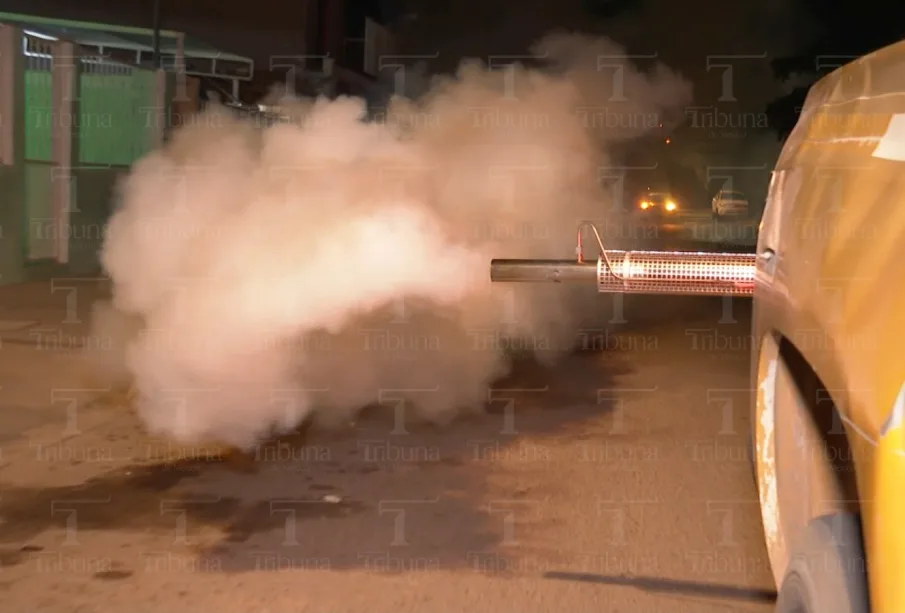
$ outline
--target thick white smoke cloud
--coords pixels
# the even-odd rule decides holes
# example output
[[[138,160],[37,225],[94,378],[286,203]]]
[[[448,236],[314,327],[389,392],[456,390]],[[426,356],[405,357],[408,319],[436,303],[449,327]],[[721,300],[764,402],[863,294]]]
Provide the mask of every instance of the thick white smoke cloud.
[[[645,76],[629,64],[614,78],[613,59],[625,53],[610,42],[555,34],[537,45],[551,66],[545,70],[488,71],[481,63],[464,63],[456,77],[439,80],[419,100],[395,100],[381,121],[363,122],[364,102],[353,98],[298,103],[288,110],[297,121],[263,128],[215,107],[189,123],[164,148],[139,161],[122,187],[121,206],[110,222],[102,260],[114,284],[114,304],[97,306],[94,332],[116,337],[123,354],[94,356],[107,377],[131,381],[139,413],[150,431],[186,443],[217,441],[245,449],[310,417],[329,425],[341,424],[369,404],[405,399],[413,417],[443,422],[462,411],[483,409],[489,385],[509,371],[512,346],[551,360],[571,348],[577,328],[601,319],[593,288],[492,286],[488,268],[491,257],[572,257],[577,222],[607,215],[609,203],[598,182],[599,168],[612,164],[613,147],[658,126],[665,116],[690,102],[690,85],[662,66]]]

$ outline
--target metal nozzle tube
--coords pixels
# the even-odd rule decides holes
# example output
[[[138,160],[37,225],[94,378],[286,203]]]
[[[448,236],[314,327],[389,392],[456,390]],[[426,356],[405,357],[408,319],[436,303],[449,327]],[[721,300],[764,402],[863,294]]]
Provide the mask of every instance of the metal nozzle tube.
[[[590,262],[580,263],[574,260],[515,259],[494,259],[491,263],[491,282],[497,282],[510,283],[514,282],[553,283],[575,282],[593,284],[598,282],[598,267],[596,262]]]
[[[753,296],[755,268],[755,255],[743,253],[630,251],[607,251],[607,259],[601,258],[595,263],[582,263],[566,260],[492,260],[491,265],[491,281],[496,282],[577,282],[596,283],[600,293],[615,293],[730,296]]]

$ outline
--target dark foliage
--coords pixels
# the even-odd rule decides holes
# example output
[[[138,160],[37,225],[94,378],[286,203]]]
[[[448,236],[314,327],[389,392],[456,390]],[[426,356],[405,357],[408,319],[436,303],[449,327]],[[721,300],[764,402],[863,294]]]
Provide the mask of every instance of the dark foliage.
[[[794,126],[810,86],[820,78],[849,61],[898,41],[905,37],[905,3],[885,0],[860,0],[857,4],[841,0],[797,0],[804,22],[817,26],[817,35],[793,56],[778,58],[771,63],[776,78],[785,79],[793,75],[808,76],[807,81],[800,87],[770,103],[766,110],[770,125],[774,126],[780,138],[785,138]]]

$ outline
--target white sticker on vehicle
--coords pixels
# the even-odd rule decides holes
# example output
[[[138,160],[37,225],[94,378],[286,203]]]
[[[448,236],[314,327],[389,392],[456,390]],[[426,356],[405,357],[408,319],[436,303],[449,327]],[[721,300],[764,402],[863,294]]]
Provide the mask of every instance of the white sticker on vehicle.
[[[895,429],[902,425],[905,420],[905,384],[903,384],[897,396],[890,414],[881,429],[880,434],[881,438],[886,436],[890,431]]]
[[[890,160],[899,161],[905,161],[905,114],[895,114],[891,118],[886,131],[878,143],[872,155],[873,157]]]

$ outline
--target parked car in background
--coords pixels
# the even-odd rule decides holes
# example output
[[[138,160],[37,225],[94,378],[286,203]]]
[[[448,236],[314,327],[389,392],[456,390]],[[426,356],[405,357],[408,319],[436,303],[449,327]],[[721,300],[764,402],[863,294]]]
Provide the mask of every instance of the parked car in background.
[[[718,192],[712,201],[712,212],[715,217],[734,216],[747,216],[749,212],[749,203],[747,198],[742,192],[735,190],[723,189]]]

